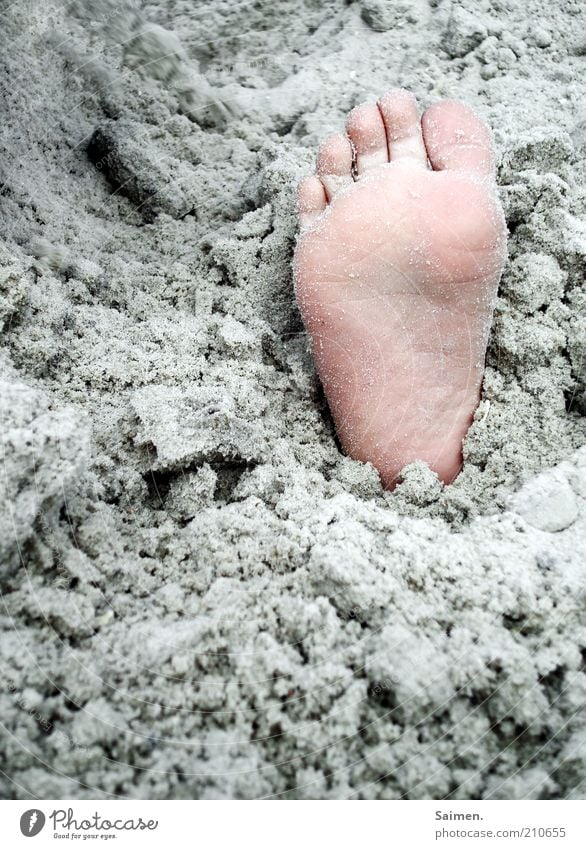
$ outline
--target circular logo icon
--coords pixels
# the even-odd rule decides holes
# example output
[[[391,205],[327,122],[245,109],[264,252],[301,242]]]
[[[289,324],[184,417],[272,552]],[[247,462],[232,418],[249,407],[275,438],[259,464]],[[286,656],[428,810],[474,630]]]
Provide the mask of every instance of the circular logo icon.
[[[23,813],[20,819],[20,828],[23,835],[28,837],[32,837],[38,835],[45,825],[46,818],[42,811],[38,809],[31,809]]]

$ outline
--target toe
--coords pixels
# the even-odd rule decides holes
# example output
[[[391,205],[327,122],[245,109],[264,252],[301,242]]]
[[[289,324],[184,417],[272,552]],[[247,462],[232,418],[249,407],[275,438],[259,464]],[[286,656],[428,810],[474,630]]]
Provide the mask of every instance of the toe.
[[[319,148],[317,159],[317,172],[324,186],[328,200],[331,200],[338,191],[352,183],[352,149],[348,138],[342,134],[337,134],[326,139]]]
[[[428,156],[434,170],[461,170],[485,176],[494,174],[495,163],[490,134],[486,126],[470,108],[459,102],[446,100],[433,105],[424,114],[422,118],[423,136]]]
[[[406,160],[427,167],[427,155],[422,135],[416,100],[413,94],[403,89],[396,89],[388,92],[379,99],[378,106],[385,126],[388,143],[390,161]]]
[[[370,170],[388,162],[388,153],[386,135],[382,117],[377,105],[366,103],[356,107],[349,113],[346,124],[346,131],[354,147],[356,156],[356,172],[359,177]]]
[[[321,213],[325,210],[327,201],[324,187],[321,181],[316,175],[304,178],[299,184],[297,194],[297,210],[299,218],[300,230],[305,230],[313,225]]]

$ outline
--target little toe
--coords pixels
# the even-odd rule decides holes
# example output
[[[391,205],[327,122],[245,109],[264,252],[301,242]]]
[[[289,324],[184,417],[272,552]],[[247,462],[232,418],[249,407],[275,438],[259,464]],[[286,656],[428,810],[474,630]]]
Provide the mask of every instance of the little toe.
[[[378,106],[385,126],[388,144],[390,162],[406,160],[423,166],[428,167],[427,154],[423,140],[416,99],[412,93],[402,89],[394,89],[382,96],[378,102]]]
[[[327,202],[324,186],[321,181],[317,176],[313,175],[305,178],[299,183],[297,194],[297,209],[301,231],[306,230],[312,226],[320,215],[325,210]]]
[[[347,137],[343,134],[337,134],[326,139],[319,148],[317,159],[317,173],[325,188],[327,199],[331,200],[338,191],[352,184],[352,147]]]
[[[370,170],[388,162],[388,150],[385,129],[381,114],[376,104],[366,103],[356,107],[349,113],[346,123],[346,131],[354,147],[356,158],[356,172],[359,177]]]
[[[431,106],[422,117],[423,136],[428,156],[434,170],[461,170],[484,176],[495,175],[495,162],[491,138],[488,128],[468,106],[456,101],[445,100]]]

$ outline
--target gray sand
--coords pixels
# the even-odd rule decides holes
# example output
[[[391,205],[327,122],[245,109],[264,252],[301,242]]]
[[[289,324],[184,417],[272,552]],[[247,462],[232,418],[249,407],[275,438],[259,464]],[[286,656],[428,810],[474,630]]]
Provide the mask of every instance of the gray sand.
[[[0,319],[3,324],[0,380],[3,456],[1,689],[3,797],[583,798],[586,788],[586,582],[585,328],[586,20],[579,0],[475,0],[466,3],[395,0],[243,2],[73,2],[66,11],[57,5],[19,0],[3,6],[0,148]],[[410,466],[395,494],[382,493],[375,470],[340,455],[292,294],[293,190],[299,176],[309,172],[321,136],[339,129],[348,108],[397,84],[412,88],[423,107],[444,96],[465,99],[493,126],[499,159],[499,179],[510,232],[510,252],[492,333],[482,402],[465,446],[466,470],[445,490],[424,464]]]

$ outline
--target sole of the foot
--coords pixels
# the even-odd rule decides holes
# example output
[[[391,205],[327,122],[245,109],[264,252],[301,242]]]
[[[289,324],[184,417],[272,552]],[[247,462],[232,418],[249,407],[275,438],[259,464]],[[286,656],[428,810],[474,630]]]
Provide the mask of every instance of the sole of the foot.
[[[489,131],[472,110],[459,102],[445,101],[433,105],[419,118],[415,97],[405,90],[392,90],[375,103],[360,105],[349,113],[345,133],[328,138],[318,150],[316,174],[301,181],[298,192],[299,235],[294,258],[295,291],[303,319],[311,340],[315,362],[345,453],[375,466],[385,487],[392,490],[405,465],[423,459],[446,484],[454,480],[462,465],[462,444],[479,401],[487,343],[498,284],[506,256],[506,227],[496,188],[494,158]]]

